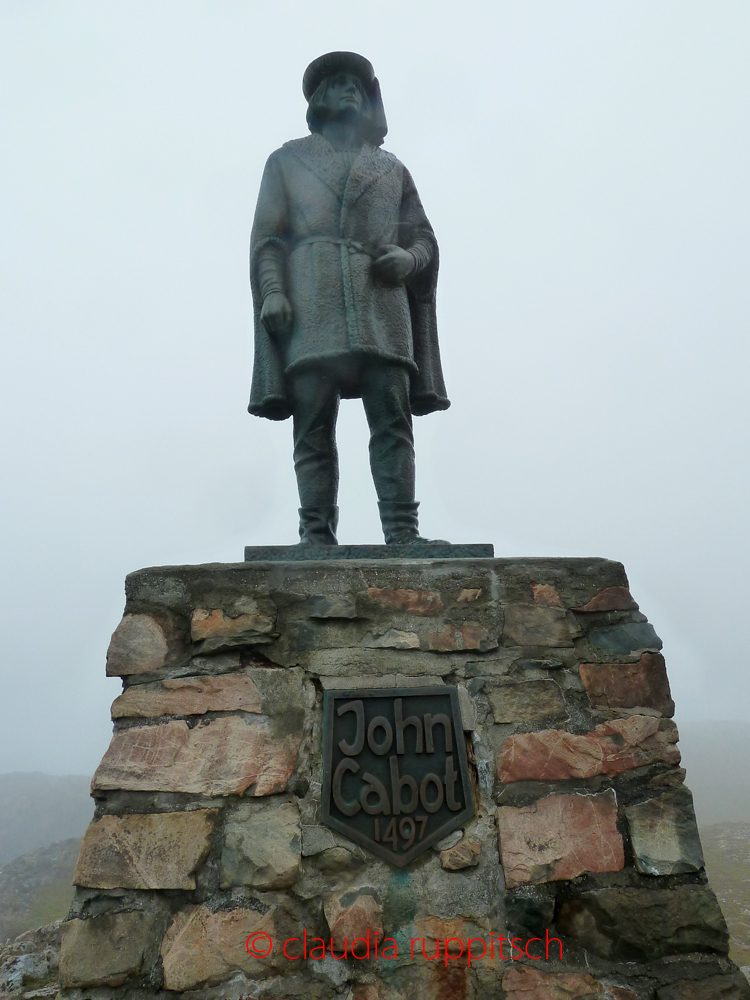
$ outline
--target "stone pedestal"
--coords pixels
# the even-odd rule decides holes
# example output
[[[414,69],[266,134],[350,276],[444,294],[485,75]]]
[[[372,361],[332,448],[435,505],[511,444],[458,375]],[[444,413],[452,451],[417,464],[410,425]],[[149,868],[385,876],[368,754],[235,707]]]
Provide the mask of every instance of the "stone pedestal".
[[[661,641],[632,598],[622,565],[601,559],[472,559],[264,562],[146,569],[128,576],[126,612],[109,645],[107,673],[122,677],[124,689],[113,705],[114,738],[91,782],[96,809],[77,863],[75,900],[64,933],[61,973],[68,997],[347,998],[351,1000],[549,1000],[596,997],[605,1000],[739,999],[750,996],[746,982],[727,958],[728,931],[706,880],[690,794],[684,784]],[[455,802],[461,826],[400,868],[324,823],[331,816],[323,764],[323,708],[337,691],[380,692],[403,713],[422,687],[459,713],[442,752],[465,750],[467,802]],[[389,748],[389,722],[371,721],[373,746]],[[427,780],[427,808],[448,790],[448,778]],[[395,792],[385,792],[382,833],[396,808]],[[428,729],[413,721],[405,739],[426,739]],[[408,760],[395,756],[397,782],[408,772]],[[415,835],[411,821],[392,837]]]

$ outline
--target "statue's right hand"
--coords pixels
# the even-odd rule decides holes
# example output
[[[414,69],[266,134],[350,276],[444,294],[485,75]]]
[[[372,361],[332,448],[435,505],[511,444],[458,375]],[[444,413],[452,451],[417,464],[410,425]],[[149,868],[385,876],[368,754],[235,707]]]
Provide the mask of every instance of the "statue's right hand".
[[[260,318],[267,331],[272,335],[280,335],[289,331],[292,319],[292,308],[286,296],[280,292],[271,292],[264,300],[261,311]]]

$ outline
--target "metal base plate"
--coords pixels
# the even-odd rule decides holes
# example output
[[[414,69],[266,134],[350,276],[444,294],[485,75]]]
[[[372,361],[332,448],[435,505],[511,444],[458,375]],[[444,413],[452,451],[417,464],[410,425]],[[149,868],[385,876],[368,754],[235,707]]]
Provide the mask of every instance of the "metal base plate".
[[[439,542],[408,545],[334,545],[316,546],[308,544],[281,546],[245,546],[244,561],[302,561],[359,560],[446,559],[494,558],[494,546],[488,543],[476,544],[451,544]]]

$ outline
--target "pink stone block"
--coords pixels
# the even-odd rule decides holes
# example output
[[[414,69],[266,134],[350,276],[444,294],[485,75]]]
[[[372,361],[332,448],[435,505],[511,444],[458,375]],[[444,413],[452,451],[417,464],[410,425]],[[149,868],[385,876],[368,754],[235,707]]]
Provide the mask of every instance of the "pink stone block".
[[[607,588],[598,593],[586,604],[573,610],[581,612],[601,612],[619,610],[637,610],[639,606],[634,600],[627,587],[616,586]]]
[[[617,806],[614,792],[610,790],[597,795],[551,795],[525,807],[498,807],[497,816],[500,849],[507,887],[512,888],[525,884],[571,879],[585,872],[620,871],[624,866],[624,851],[622,838],[617,829]]]
[[[244,673],[236,673],[209,677],[190,677],[164,680],[162,683],[131,685],[112,704],[112,718],[135,717],[150,718],[168,715],[183,716],[203,714],[209,712],[242,711],[253,713],[261,713],[261,694],[250,676]]]
[[[185,721],[172,721],[166,724],[131,728],[115,734],[92,780],[92,794],[113,789],[179,792],[218,796],[248,793],[255,796],[267,795],[283,791],[294,768],[302,733],[291,734],[281,737],[274,735],[267,719],[259,718],[246,722],[240,716],[229,716],[190,729]]]
[[[598,726],[589,734],[577,735],[561,730],[547,730],[510,736],[505,742],[499,756],[498,773],[500,780],[507,783],[522,780],[556,781],[571,778],[586,778],[601,774],[613,775],[657,762],[675,765],[680,762],[680,753],[675,745],[678,738],[677,729],[673,722],[651,717],[634,715],[624,719],[614,720]]]
[[[644,652],[637,664],[604,664],[584,663],[579,666],[580,675],[592,706],[614,709],[652,708],[669,717],[674,711],[664,658],[660,653]]]
[[[73,880],[74,885],[97,888],[172,889],[195,889],[194,873],[207,857],[217,810],[192,810],[194,811],[152,814],[106,815],[90,824],[84,837]]]
[[[162,668],[165,664],[168,652],[168,645],[162,627],[153,616],[145,614],[125,614],[112,636],[107,654],[106,670],[107,676],[123,676],[153,672]]]
[[[371,588],[367,591],[369,599],[375,603],[394,610],[402,610],[423,615],[431,615],[438,614],[443,608],[443,603],[439,593],[434,591],[382,588]]]

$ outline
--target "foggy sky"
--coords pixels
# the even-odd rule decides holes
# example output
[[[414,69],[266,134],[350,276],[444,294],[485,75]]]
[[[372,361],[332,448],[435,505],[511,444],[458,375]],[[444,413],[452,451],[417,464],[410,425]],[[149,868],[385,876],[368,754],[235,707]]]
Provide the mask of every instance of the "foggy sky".
[[[291,460],[291,427],[247,415],[251,338],[246,246],[265,157],[287,139],[306,134],[300,77],[311,58],[339,47],[366,54],[380,78],[390,129],[385,145],[410,167],[440,243],[439,325],[451,410],[417,420],[418,497],[426,536],[495,544],[497,555],[604,556],[624,562],[634,595],[662,638],[679,720],[748,719],[748,417],[750,4],[720,0],[523,0],[357,4],[238,0],[4,0],[0,7],[0,313],[2,320],[2,710],[0,769],[91,773],[110,739],[109,705],[121,686],[103,675],[107,642],[122,613],[124,575],[141,566],[241,560],[243,545],[296,541],[296,495]],[[360,402],[348,401],[340,414],[342,542],[381,542]]]

